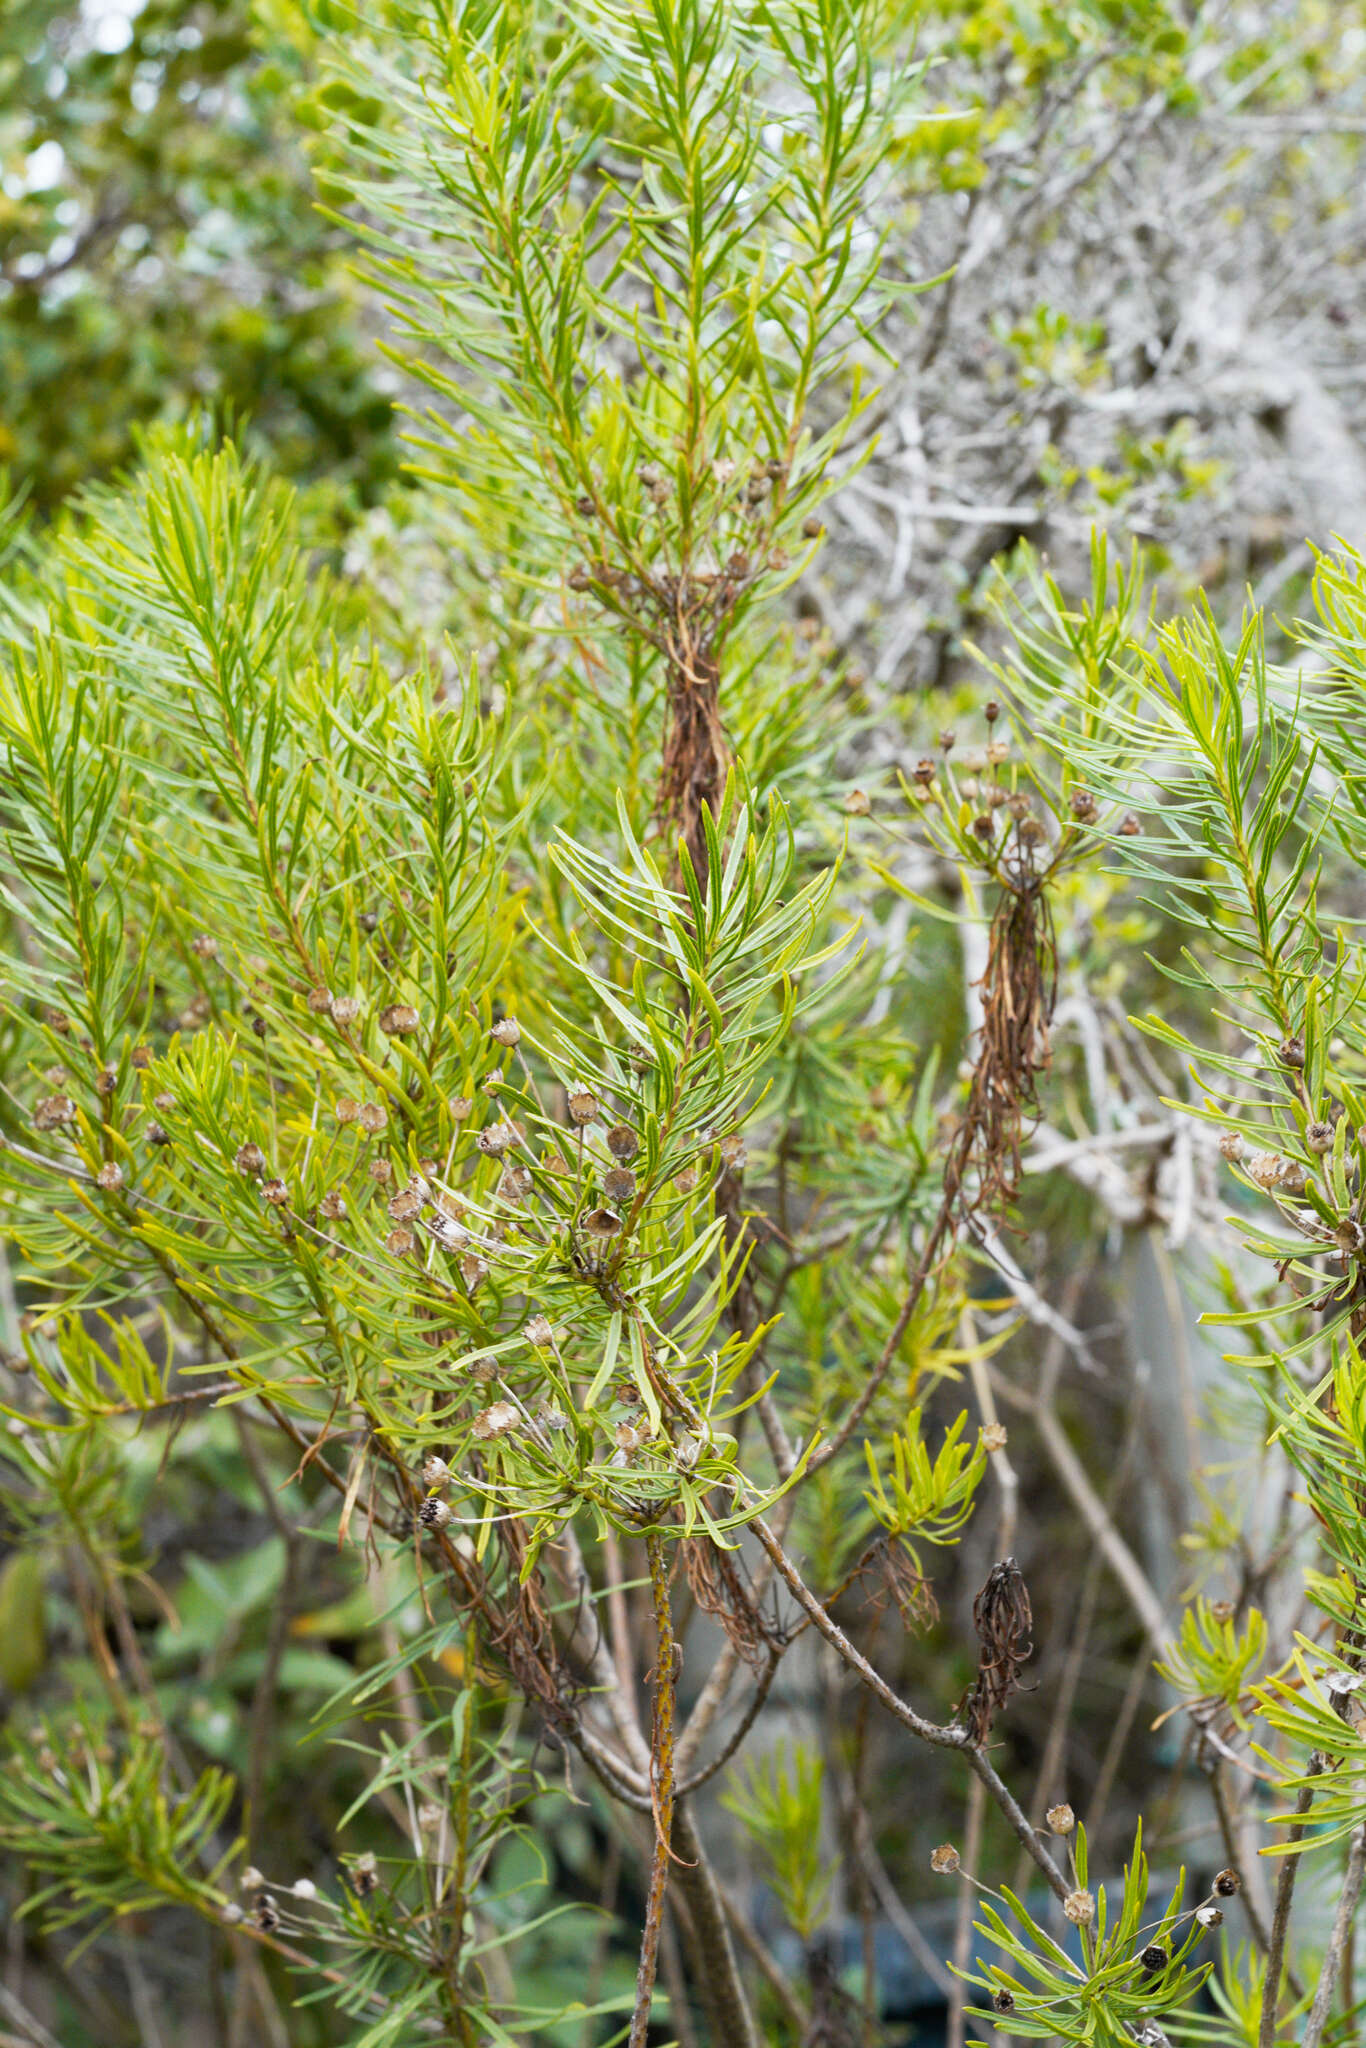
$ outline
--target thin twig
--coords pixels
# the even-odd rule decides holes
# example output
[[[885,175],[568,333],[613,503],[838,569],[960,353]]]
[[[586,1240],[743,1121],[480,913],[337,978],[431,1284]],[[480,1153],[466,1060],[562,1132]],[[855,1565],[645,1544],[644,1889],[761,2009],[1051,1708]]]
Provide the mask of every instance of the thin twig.
[[[1301,1859],[1298,1855],[1286,1853],[1282,1860],[1275,1900],[1258,2034],[1259,2048],[1272,2048],[1275,2038],[1287,1939],[1295,1884]],[[1306,1820],[1313,1798],[1314,1786],[1307,1784],[1300,1788],[1295,1807],[1296,1818],[1286,1833],[1287,1850],[1297,1844],[1306,1832]],[[1324,1760],[1317,1751],[1310,1761],[1310,1769],[1315,1775],[1324,1767]]]
[[[668,1554],[665,1538],[657,1531],[649,1531],[644,1539],[649,1569],[657,1635],[652,1752],[652,1784],[655,1824],[655,1836],[628,2048],[646,2048],[670,1858],[674,1800],[674,1715],[676,1691],[676,1654],[668,1576]]]
[[[1337,1983],[1340,1964],[1366,1872],[1366,1824],[1353,1833],[1344,1877],[1327,1949],[1324,1956],[1318,1982],[1300,2048],[1317,2048],[1323,2034]]]

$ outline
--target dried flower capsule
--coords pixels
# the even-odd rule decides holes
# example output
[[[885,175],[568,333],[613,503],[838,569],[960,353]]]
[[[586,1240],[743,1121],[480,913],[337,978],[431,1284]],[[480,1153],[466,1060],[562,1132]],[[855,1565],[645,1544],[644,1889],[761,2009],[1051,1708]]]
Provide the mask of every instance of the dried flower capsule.
[[[378,1184],[385,1185],[393,1179],[393,1169],[389,1159],[382,1157],[375,1157],[369,1162],[368,1171],[369,1177]]]
[[[824,534],[824,526],[818,515],[813,513],[806,516],[802,523],[802,534],[809,539],[818,539]]]
[[[353,1889],[358,1896],[364,1897],[373,1893],[378,1884],[378,1877],[376,1859],[372,1853],[367,1852],[356,1859],[351,1868],[350,1876]]]
[[[1169,1960],[1168,1950],[1157,1944],[1151,1944],[1142,1951],[1139,1960],[1145,1971],[1156,1973],[1166,1968]]]
[[[385,1247],[392,1256],[400,1258],[410,1256],[416,1248],[417,1240],[413,1232],[405,1225],[398,1225],[385,1238]]]
[[[1216,1928],[1223,1924],[1224,1915],[1220,1908],[1206,1904],[1196,1909],[1195,1918],[1199,1925],[1205,1929]]]
[[[450,1470],[445,1459],[434,1453],[427,1456],[421,1467],[421,1475],[423,1483],[430,1488],[440,1488],[450,1481]]]
[[[308,1878],[300,1878],[294,1882],[290,1889],[293,1897],[306,1903],[316,1901],[318,1894],[316,1884]]]
[[[499,1438],[515,1427],[519,1420],[519,1410],[508,1401],[500,1401],[493,1404],[475,1417],[471,1426],[472,1436],[482,1441]]]
[[[266,1163],[265,1155],[261,1147],[251,1140],[240,1145],[235,1155],[234,1163],[238,1171],[249,1174],[260,1174],[264,1170]]]
[[[1070,1804],[1060,1803],[1050,1808],[1046,1815],[1047,1824],[1053,1835],[1066,1836],[1072,1833],[1076,1825],[1075,1814]]]
[[[569,571],[567,579],[569,588],[574,591],[580,593],[588,590],[591,586],[591,577],[586,564],[580,563]]]
[[[1013,1994],[1007,1987],[999,1987],[992,1993],[992,2006],[999,2013],[1009,2013],[1014,2011],[1016,2002]]]
[[[594,1235],[609,1236],[621,1231],[622,1217],[613,1210],[600,1206],[589,1212],[584,1218],[584,1228]]]
[[[1318,1155],[1323,1155],[1333,1150],[1334,1138],[1334,1124],[1326,1121],[1316,1121],[1309,1124],[1305,1132],[1305,1142],[1307,1149]]]
[[[423,1500],[417,1511],[417,1521],[422,1528],[430,1530],[440,1530],[446,1527],[451,1518],[451,1511],[448,1505],[437,1496],[433,1495]]]
[[[1003,1450],[1006,1446],[1008,1435],[1005,1426],[999,1423],[992,1423],[984,1426],[981,1431],[981,1440],[983,1448],[990,1454]]]
[[[990,816],[984,813],[975,817],[972,822],[972,831],[979,840],[987,841],[992,838],[994,829],[993,822]]]
[[[1120,836],[1139,836],[1142,831],[1142,826],[1137,814],[1132,811],[1128,811],[1124,814],[1119,823],[1117,830]]]
[[[1338,1250],[1344,1259],[1359,1258],[1366,1243],[1366,1235],[1360,1223],[1349,1216],[1340,1222],[1334,1232],[1334,1240]]]
[[[124,1185],[124,1175],[122,1167],[116,1162],[110,1161],[101,1165],[95,1176],[96,1186],[103,1191],[110,1192],[116,1191]]]
[[[360,1128],[369,1135],[377,1134],[387,1128],[388,1118],[387,1106],[380,1102],[367,1102],[360,1105],[357,1118]]]
[[[35,1128],[40,1131],[45,1131],[76,1122],[76,1109],[73,1101],[66,1095],[55,1095],[39,1101],[35,1107],[32,1120]]]
[[[551,1346],[553,1339],[553,1330],[548,1318],[543,1315],[536,1315],[529,1319],[524,1328],[524,1333],[529,1343],[538,1348],[545,1348]]]
[[[356,996],[333,996],[330,1003],[330,1009],[333,1020],[340,1026],[346,1026],[355,1022],[361,1014],[361,1002]]]
[[[1303,1069],[1305,1061],[1305,1048],[1303,1038],[1297,1034],[1293,1034],[1282,1041],[1277,1050],[1277,1056],[1282,1065],[1293,1070]]]
[[[913,780],[923,786],[928,786],[934,779],[936,773],[937,765],[933,759],[926,757],[918,760],[913,771]]]
[[[472,1098],[463,1095],[452,1097],[449,1104],[450,1115],[455,1123],[462,1123],[468,1119],[473,1108]]]
[[[431,1801],[425,1801],[418,1807],[417,1818],[419,1829],[424,1835],[434,1833],[440,1826],[445,1816],[445,1808]]]
[[[1096,1908],[1094,1898],[1089,1892],[1078,1889],[1069,1893],[1063,1902],[1063,1911],[1066,1918],[1073,1924],[1080,1926],[1089,1926],[1094,1922]]]
[[[569,1094],[567,1105],[570,1118],[575,1125],[582,1126],[591,1122],[599,1115],[599,1107],[596,1097],[588,1090],[577,1090]]]
[[[1078,787],[1072,791],[1069,801],[1069,806],[1073,819],[1079,823],[1086,824],[1094,823],[1099,815],[1099,808],[1093,795],[1088,789]]]
[[[348,1206],[345,1196],[338,1190],[330,1190],[323,1195],[319,1206],[322,1217],[329,1221],[339,1221],[345,1219],[348,1213]]]
[[[478,1134],[476,1141],[479,1151],[487,1156],[500,1158],[518,1141],[519,1133],[515,1124],[508,1121],[499,1121],[489,1126]]]
[[[359,1118],[360,1106],[355,1099],[348,1097],[342,1097],[337,1101],[334,1112],[338,1123],[345,1125],[356,1122]]]
[[[326,987],[316,986],[309,989],[306,999],[307,1007],[311,1013],[321,1014],[331,1009],[331,993]]]
[[[168,1146],[171,1142],[169,1134],[159,1122],[154,1121],[147,1126],[146,1135],[147,1142],[151,1145],[158,1147]]]
[[[423,1205],[423,1198],[420,1192],[410,1186],[399,1191],[391,1198],[387,1206],[387,1213],[393,1222],[407,1222],[418,1216]]]
[[[201,960],[211,960],[217,957],[219,950],[219,943],[217,939],[208,934],[199,934],[191,942],[191,951]]]
[[[530,1192],[533,1185],[533,1177],[529,1166],[512,1163],[505,1165],[496,1190],[497,1198],[505,1202],[519,1202]]]
[[[280,1926],[280,1917],[274,1899],[267,1893],[262,1892],[256,1899],[253,1910],[253,1918],[257,1927],[263,1932],[274,1932]]]
[[[286,1182],[277,1176],[264,1180],[261,1186],[261,1194],[264,1201],[273,1206],[284,1206],[289,1200],[289,1191]]]
[[[727,573],[732,579],[742,580],[750,574],[751,565],[749,556],[742,551],[737,551],[730,556],[725,565]]]
[[[629,1163],[636,1155],[639,1149],[639,1142],[633,1130],[622,1122],[611,1128],[607,1135],[607,1145],[614,1159],[622,1163]]]
[[[725,1167],[734,1173],[740,1174],[748,1163],[748,1152],[743,1140],[738,1135],[729,1135],[721,1140],[718,1149],[721,1160]]]
[[[173,1112],[177,1106],[176,1098],[171,1092],[162,1092],[153,1097],[153,1107],[163,1114]]]
[[[265,1886],[266,1881],[263,1873],[253,1865],[248,1865],[240,1872],[238,1880],[240,1889],[245,1892],[261,1892]]]
[[[500,1045],[509,1048],[515,1048],[520,1044],[522,1035],[519,1024],[512,1017],[505,1017],[494,1024],[491,1029],[491,1036]]]
[[[1241,1879],[1235,1871],[1226,1867],[1216,1875],[1213,1881],[1212,1889],[1215,1895],[1226,1898],[1235,1896],[1241,1891]]]
[[[1230,1131],[1221,1134],[1218,1142],[1221,1155],[1227,1161],[1235,1163],[1243,1159],[1245,1152],[1244,1140],[1239,1133]]]
[[[988,725],[994,725],[1000,717],[1000,705],[994,700],[988,700],[984,708],[984,716]]]
[[[402,1036],[414,1034],[420,1028],[420,1015],[413,1005],[394,1003],[386,1006],[381,1012],[378,1020],[382,1031],[389,1036]]]
[[[856,788],[848,792],[844,800],[843,807],[846,814],[852,816],[866,816],[870,814],[871,808],[870,798],[862,789]]]
[[[630,1203],[635,1194],[637,1184],[635,1175],[628,1167],[614,1166],[603,1175],[603,1196],[610,1206],[623,1206]]]
[[[931,1853],[930,1864],[932,1871],[938,1874],[951,1874],[960,1870],[961,1864],[959,1852],[952,1844],[944,1843],[937,1846]]]

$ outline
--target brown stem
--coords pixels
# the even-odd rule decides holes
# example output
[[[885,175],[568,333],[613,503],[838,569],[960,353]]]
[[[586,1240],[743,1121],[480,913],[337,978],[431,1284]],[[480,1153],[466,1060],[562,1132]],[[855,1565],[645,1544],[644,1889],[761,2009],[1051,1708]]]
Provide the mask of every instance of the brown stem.
[[[1216,1759],[1209,1771],[1209,1781],[1224,1850],[1229,1866],[1238,1875],[1241,1900],[1253,1940],[1259,1951],[1265,1956],[1269,1947],[1269,1934],[1255,1900],[1250,1894],[1247,1871],[1241,1856],[1234,1816],[1231,1808],[1221,1766]]]
[[[651,1771],[655,1827],[655,1838],[628,2048],[646,2048],[671,1850],[674,1810],[674,1715],[677,1677],[666,1540],[658,1531],[650,1531],[644,1536],[656,1625],[657,1641]]]
[[[1275,2038],[1285,1954],[1295,1884],[1301,1858],[1287,1853],[1282,1860],[1276,1893],[1258,2033],[1259,2048],[1272,2048]],[[1313,1785],[1305,1785],[1299,1789],[1295,1811],[1297,1818],[1287,1832],[1287,1847],[1297,1844],[1304,1836],[1307,1816],[1313,1797]],[[1316,1773],[1323,1765],[1317,1752],[1309,1767]]]
[[[1337,1983],[1340,1965],[1366,1873],[1366,1825],[1354,1831],[1329,1941],[1302,2041],[1302,2048],[1319,2048]]]
[[[713,2043],[719,2048],[763,2048],[738,1970],[727,1909],[712,1868],[693,1825],[690,1810],[681,1803],[675,1807],[673,1841],[679,1860],[676,1886],[688,1905],[694,1939],[703,1964],[698,1986]]]

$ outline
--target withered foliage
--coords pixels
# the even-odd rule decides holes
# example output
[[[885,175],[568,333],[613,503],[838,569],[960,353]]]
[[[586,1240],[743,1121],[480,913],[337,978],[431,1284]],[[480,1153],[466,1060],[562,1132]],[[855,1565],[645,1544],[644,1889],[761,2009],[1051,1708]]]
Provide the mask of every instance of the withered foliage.
[[[763,1671],[781,1640],[766,1621],[754,1600],[733,1552],[721,1548],[708,1536],[686,1538],[680,1545],[684,1570],[698,1608],[718,1621],[739,1657],[756,1672]]]
[[[666,677],[667,708],[657,800],[658,818],[672,845],[682,842],[700,887],[705,891],[708,868],[702,817],[704,809],[718,810],[730,759],[720,715],[720,666],[708,639],[699,634],[683,607],[667,639]]]
[[[1004,886],[992,920],[986,970],[979,985],[983,994],[980,1043],[966,1105],[945,1172],[945,1196],[956,1203],[965,1219],[980,1209],[999,1215],[1017,1199],[1025,1127],[1039,1117],[1038,1083],[1051,1061],[1050,1029],[1057,989],[1056,937],[1044,879],[1026,859],[1002,876]]]
[[[974,1603],[973,1618],[980,1645],[977,1676],[957,1712],[975,1747],[987,1741],[994,1721],[1014,1693],[1023,1689],[1020,1672],[1032,1653],[1032,1611],[1029,1593],[1015,1559],[1012,1555],[994,1565]]]

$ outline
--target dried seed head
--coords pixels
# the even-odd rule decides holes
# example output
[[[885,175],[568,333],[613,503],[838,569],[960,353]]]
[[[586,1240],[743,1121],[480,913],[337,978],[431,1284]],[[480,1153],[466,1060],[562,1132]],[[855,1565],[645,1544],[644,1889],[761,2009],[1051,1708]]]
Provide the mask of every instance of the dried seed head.
[[[942,752],[946,754],[951,752],[956,743],[956,732],[952,729],[943,729],[938,736],[938,744]]]
[[[856,788],[848,792],[844,800],[843,807],[847,815],[860,817],[869,815],[871,811],[871,803],[867,794],[862,789]]]
[[[264,1875],[253,1865],[248,1865],[240,1872],[238,1880],[240,1889],[245,1892],[259,1892],[264,1888],[266,1881]]]
[[[253,1141],[246,1141],[238,1149],[235,1155],[234,1163],[238,1171],[249,1174],[259,1174],[265,1169],[266,1159],[262,1148]]]
[[[395,1257],[406,1257],[412,1254],[416,1248],[417,1240],[413,1232],[405,1225],[398,1225],[385,1238],[386,1249]]]
[[[327,1221],[337,1221],[345,1219],[348,1213],[348,1206],[345,1196],[338,1190],[329,1190],[322,1198],[320,1204],[320,1213]]]
[[[361,1002],[356,996],[332,996],[330,1004],[330,1009],[333,1020],[340,1026],[346,1026],[355,1022],[361,1014]]]
[[[278,1177],[272,1177],[262,1182],[261,1189],[262,1198],[271,1206],[284,1206],[289,1200],[289,1191],[286,1182]]]
[[[70,1017],[55,1007],[46,1007],[43,1012],[43,1022],[53,1031],[62,1036],[69,1035],[72,1027]]]
[[[506,1401],[500,1401],[493,1404],[475,1417],[471,1426],[472,1435],[478,1440],[485,1441],[502,1437],[515,1427],[519,1420],[519,1412],[514,1405]]]
[[[1246,1150],[1243,1138],[1239,1133],[1230,1131],[1222,1134],[1219,1139],[1219,1150],[1225,1160],[1235,1163],[1243,1159]]]
[[[472,1378],[479,1384],[488,1385],[493,1383],[499,1374],[495,1359],[480,1355],[466,1362]]]
[[[1139,836],[1142,831],[1142,826],[1137,814],[1128,810],[1120,820],[1117,830],[1120,836]]]
[[[1326,1121],[1316,1121],[1309,1124],[1305,1132],[1305,1141],[1307,1149],[1316,1154],[1323,1155],[1331,1151],[1334,1143],[1334,1124]]]
[[[611,1128],[607,1135],[607,1145],[614,1159],[622,1163],[628,1163],[635,1157],[639,1149],[639,1141],[629,1126],[619,1123]]]
[[[508,1121],[499,1121],[489,1126],[478,1134],[476,1141],[479,1151],[487,1156],[500,1158],[518,1141],[519,1133],[515,1125]]]
[[[315,1013],[323,1013],[329,1011],[331,1007],[331,993],[323,986],[314,986],[308,992],[306,1000],[309,1011]]]
[[[168,1146],[171,1142],[169,1134],[160,1123],[154,1121],[148,1125],[146,1132],[146,1139],[149,1144],[158,1147]]]
[[[1075,1890],[1068,1894],[1063,1903],[1063,1913],[1070,1922],[1079,1926],[1089,1926],[1094,1922],[1096,1908],[1094,1898],[1089,1892],[1082,1890]]]
[[[937,1846],[931,1853],[930,1864],[932,1871],[938,1874],[951,1874],[960,1870],[961,1862],[959,1852],[952,1844],[944,1843]]]
[[[95,1180],[97,1187],[106,1192],[116,1191],[124,1185],[124,1175],[122,1167],[116,1162],[110,1161],[103,1164],[96,1173]]]
[[[449,1104],[449,1108],[452,1119],[458,1124],[468,1120],[473,1108],[472,1098],[463,1095],[452,1097]]]
[[[748,1151],[742,1139],[736,1135],[730,1135],[721,1140],[718,1148],[721,1161],[728,1170],[736,1174],[742,1173],[748,1162]]]
[[[1225,1868],[1219,1872],[1213,1880],[1212,1891],[1216,1896],[1226,1898],[1235,1896],[1241,1891],[1241,1879],[1233,1869]]]
[[[1303,1069],[1305,1061],[1305,1048],[1303,1038],[1296,1033],[1282,1041],[1277,1050],[1277,1055],[1282,1065],[1293,1070]]]
[[[992,1993],[992,2006],[999,2013],[1009,2013],[1014,2011],[1016,2002],[1014,1995],[1008,1988],[1000,1987]]]
[[[422,1528],[430,1530],[440,1530],[446,1527],[451,1518],[451,1511],[448,1505],[438,1497],[434,1495],[422,1501],[417,1512],[417,1521]]]
[[[936,773],[937,765],[933,759],[925,757],[918,760],[913,771],[913,780],[923,786],[928,786],[934,779]]]
[[[993,822],[990,816],[984,813],[975,817],[972,823],[972,831],[979,840],[988,841],[992,838],[994,829]]]
[[[491,1029],[491,1037],[500,1045],[507,1048],[515,1048],[520,1044],[522,1035],[520,1027],[516,1020],[510,1017],[505,1017],[494,1024]]]
[[[1278,1186],[1281,1182],[1286,1161],[1273,1152],[1261,1152],[1251,1156],[1246,1163],[1247,1176],[1257,1185],[1269,1190]]]
[[[735,580],[741,580],[748,576],[750,572],[751,565],[749,556],[742,551],[737,551],[728,558],[725,566],[728,575]]]
[[[700,1176],[698,1168],[694,1165],[681,1169],[674,1177],[674,1186],[680,1192],[686,1194],[690,1193],[697,1187]]]
[[[802,523],[802,534],[809,539],[818,539],[824,534],[824,526],[818,515],[813,513],[806,516]]]
[[[533,1178],[530,1167],[519,1164],[507,1164],[503,1169],[496,1192],[498,1199],[507,1202],[519,1202],[532,1190]]]
[[[397,1003],[388,1005],[381,1011],[378,1022],[383,1033],[392,1036],[402,1036],[414,1034],[420,1028],[420,1019],[418,1011],[412,1005]]]
[[[424,1484],[430,1488],[438,1488],[448,1484],[450,1477],[450,1470],[445,1460],[437,1454],[428,1454],[421,1467],[421,1477]]]
[[[76,1122],[76,1111],[74,1102],[66,1095],[55,1095],[39,1101],[35,1107],[32,1120],[35,1128],[40,1131],[45,1131]]]
[[[1359,1222],[1350,1217],[1341,1220],[1334,1233],[1334,1240],[1338,1250],[1345,1259],[1359,1258],[1366,1243],[1366,1233]]]
[[[1099,808],[1094,797],[1090,791],[1084,788],[1077,788],[1072,791],[1069,802],[1069,806],[1073,819],[1079,823],[1086,824],[1094,823],[1099,815]]]
[[[1002,1450],[1006,1447],[1008,1436],[1005,1426],[999,1423],[992,1423],[984,1426],[981,1431],[981,1441],[984,1449],[989,1453],[994,1453]]]
[[[113,1068],[105,1068],[97,1076],[95,1082],[97,1093],[106,1098],[114,1094],[117,1083],[117,1074]]]
[[[580,563],[569,571],[567,580],[570,589],[580,593],[588,590],[591,586],[591,578],[587,565]]]
[[[1020,821],[1017,828],[1017,836],[1023,845],[1034,846],[1043,843],[1047,837],[1046,829],[1040,820],[1032,816],[1027,816]]]
[[[529,1319],[524,1328],[524,1334],[530,1344],[538,1348],[545,1348],[551,1346],[553,1339],[553,1332],[549,1319],[543,1315],[536,1315]]]
[[[591,1122],[598,1116],[599,1106],[596,1097],[588,1090],[576,1090],[569,1095],[567,1105],[570,1118],[575,1125],[582,1126]]]
[[[306,1902],[315,1901],[318,1897],[317,1887],[311,1879],[301,1878],[294,1882],[291,1888],[291,1894],[294,1898]]]
[[[280,1917],[274,1900],[269,1894],[263,1892],[256,1899],[253,1910],[253,1918],[257,1927],[264,1932],[273,1932],[280,1926]]]
[[[445,1809],[433,1801],[422,1802],[417,1811],[417,1820],[420,1831],[424,1834],[434,1833],[440,1826],[444,1817]]]
[[[1209,1929],[1216,1928],[1222,1925],[1224,1917],[1222,1910],[1215,1906],[1206,1904],[1196,1909],[1195,1919],[1202,1928]]]
[[[351,1880],[353,1889],[357,1895],[363,1897],[372,1894],[377,1887],[378,1879],[376,1860],[372,1853],[367,1852],[356,1859],[351,1868]]]
[[[376,1157],[370,1161],[368,1168],[369,1177],[378,1184],[385,1185],[393,1179],[393,1168],[388,1159],[383,1157]]]
[[[1075,1814],[1069,1803],[1060,1803],[1050,1808],[1046,1815],[1047,1824],[1053,1835],[1066,1836],[1072,1833],[1076,1824]]]
[[[153,1098],[153,1107],[163,1114],[173,1112],[177,1106],[175,1096],[169,1092],[161,1092]]]
[[[1168,1950],[1157,1944],[1151,1944],[1142,1951],[1139,1959],[1142,1966],[1148,1972],[1157,1972],[1166,1968],[1169,1960]]]
[[[199,959],[208,960],[216,958],[219,951],[219,943],[217,939],[207,934],[199,934],[191,942],[191,950]]]
[[[423,1204],[422,1196],[409,1186],[397,1192],[390,1200],[387,1206],[387,1211],[391,1220],[397,1222],[407,1222],[419,1215]]]
[[[334,1112],[338,1123],[344,1125],[356,1122],[359,1118],[360,1106],[355,1099],[348,1097],[342,1097],[337,1101]]]
[[[609,1236],[621,1231],[622,1217],[613,1210],[600,1206],[589,1212],[584,1219],[584,1228],[594,1235]]]
[[[622,1166],[615,1166],[605,1173],[603,1179],[603,1196],[610,1206],[623,1206],[630,1203],[636,1192],[636,1177],[630,1169]]]
[[[130,1063],[135,1071],[144,1071],[149,1067],[154,1056],[151,1047],[144,1045],[135,1046],[130,1055]]]

